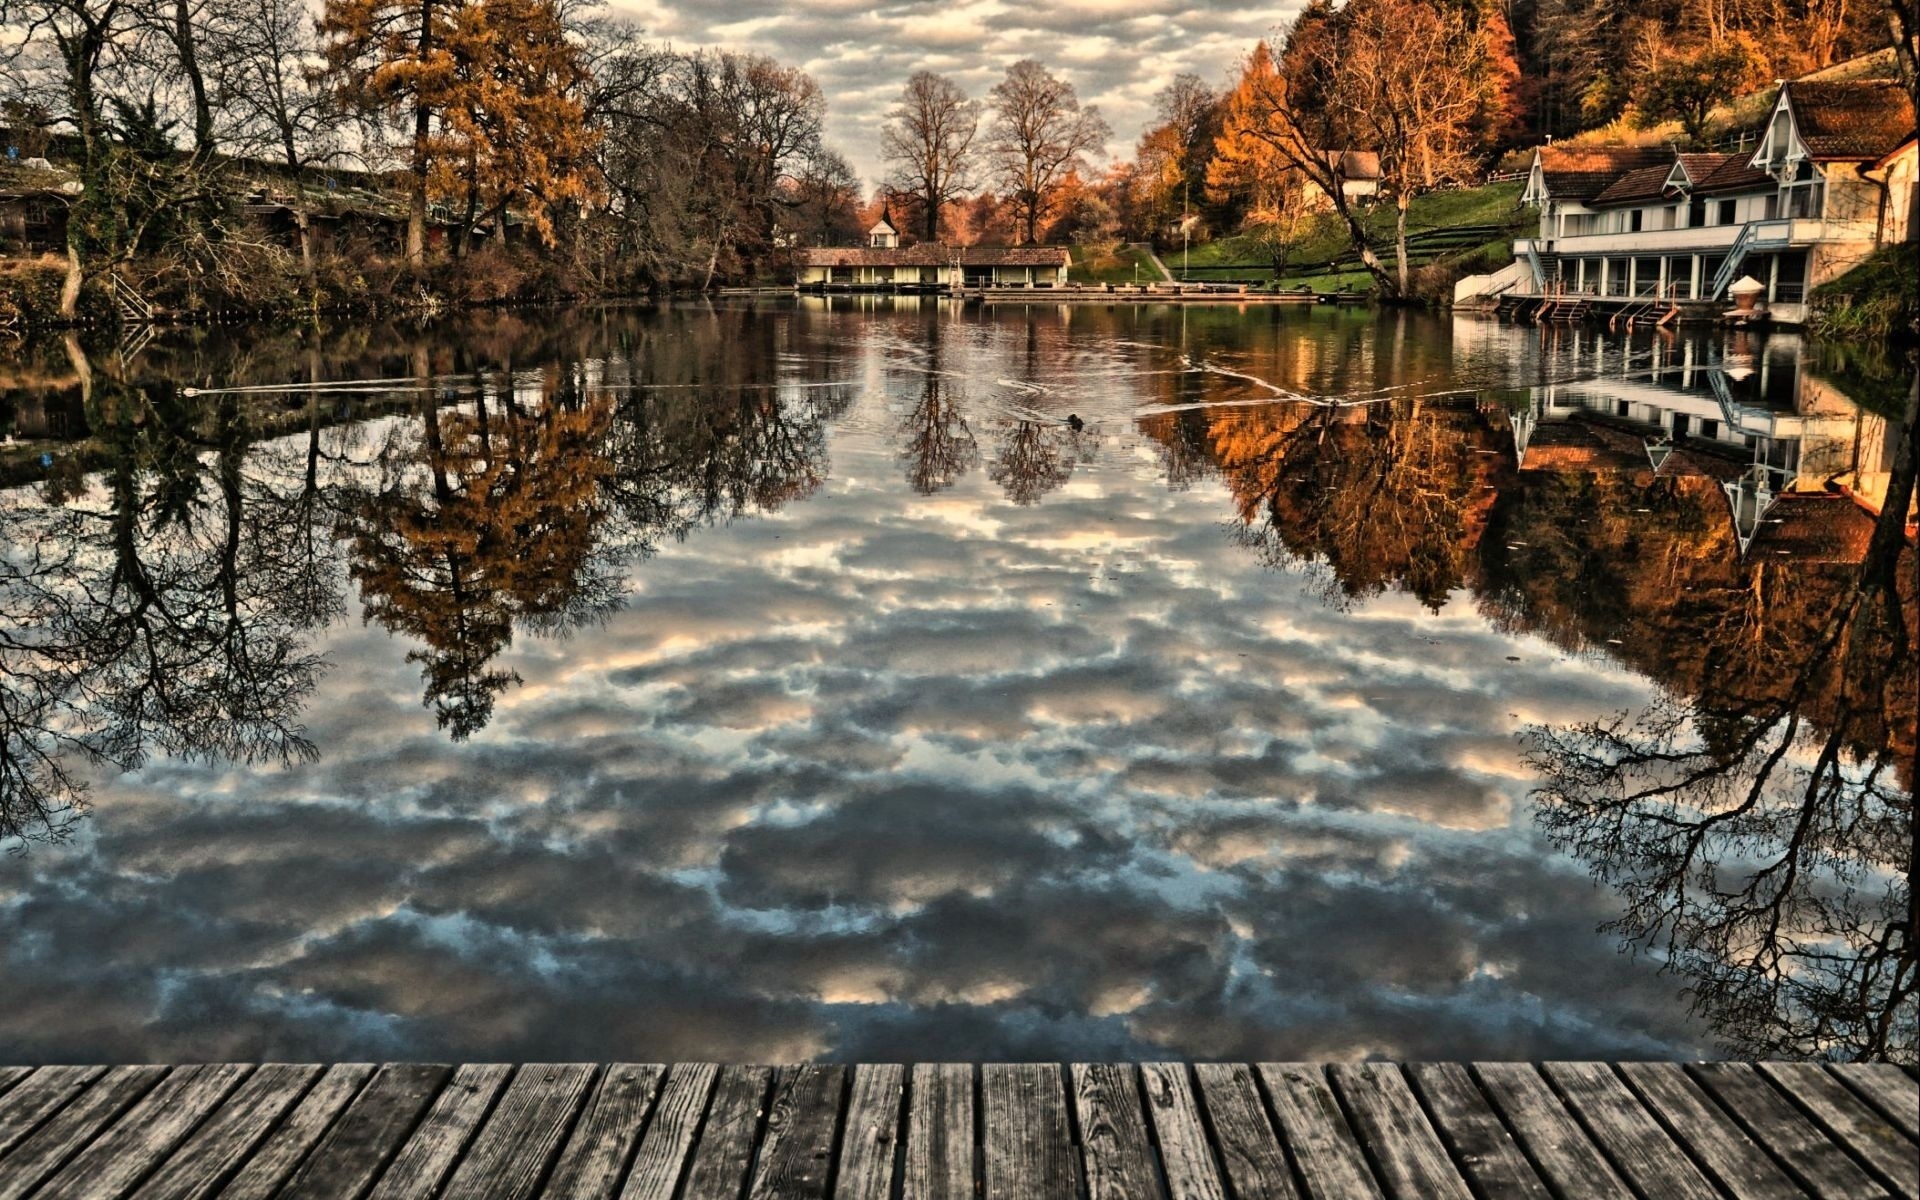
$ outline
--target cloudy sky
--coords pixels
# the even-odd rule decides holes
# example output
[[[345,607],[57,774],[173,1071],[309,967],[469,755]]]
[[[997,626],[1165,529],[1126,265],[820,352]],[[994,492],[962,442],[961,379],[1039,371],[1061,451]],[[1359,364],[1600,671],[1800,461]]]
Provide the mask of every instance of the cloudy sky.
[[[1218,87],[1252,46],[1300,7],[1294,3],[1234,3],[1229,0],[914,0],[876,5],[860,0],[612,0],[616,8],[631,13],[649,35],[685,46],[717,45],[763,52],[809,72],[829,97],[829,138],[871,185],[884,173],[878,154],[880,125],[909,74],[924,68],[952,77],[974,96],[982,98],[1012,62],[1035,58],[1074,84],[1083,102],[1096,103],[1116,131],[1108,153],[1125,158],[1152,115],[1154,95],[1181,72],[1194,72]]]

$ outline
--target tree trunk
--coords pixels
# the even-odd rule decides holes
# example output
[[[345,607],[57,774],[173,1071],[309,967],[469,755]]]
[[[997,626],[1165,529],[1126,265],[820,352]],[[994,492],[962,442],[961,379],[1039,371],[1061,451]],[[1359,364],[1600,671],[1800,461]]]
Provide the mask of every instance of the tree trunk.
[[[67,250],[68,263],[60,294],[59,314],[65,320],[75,320],[78,315],[78,304],[84,279],[84,273],[80,253],[70,228]],[[74,216],[69,212],[70,225]]]
[[[1411,197],[1406,189],[1400,189],[1396,199],[1396,260],[1399,296],[1403,298],[1409,294],[1409,259],[1407,236],[1407,220]]]
[[[198,62],[195,32],[189,0],[175,0],[172,36],[182,71],[188,82],[192,102],[194,126],[194,145],[193,158],[196,166],[204,165],[215,152],[213,111],[203,73]]]
[[[411,172],[412,176],[406,248],[406,260],[416,273],[425,266],[427,211],[426,185],[428,171],[427,146],[431,128],[431,113],[424,100],[417,100],[415,106]],[[424,66],[432,45],[433,0],[421,0],[416,62]]]

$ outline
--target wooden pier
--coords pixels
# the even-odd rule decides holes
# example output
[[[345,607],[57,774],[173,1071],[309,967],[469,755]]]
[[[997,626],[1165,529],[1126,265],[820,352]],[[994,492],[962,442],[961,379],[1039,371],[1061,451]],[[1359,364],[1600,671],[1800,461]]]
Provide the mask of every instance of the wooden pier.
[[[232,1197],[429,1198],[626,1197],[641,1200],[837,1197],[1236,1200],[1287,1198],[1409,1200],[1915,1197],[1920,1185],[1920,1092],[1910,1071],[1893,1065],[1601,1063],[1375,1064],[815,1065],[811,1066],[392,1064],[0,1067],[0,1200]]]

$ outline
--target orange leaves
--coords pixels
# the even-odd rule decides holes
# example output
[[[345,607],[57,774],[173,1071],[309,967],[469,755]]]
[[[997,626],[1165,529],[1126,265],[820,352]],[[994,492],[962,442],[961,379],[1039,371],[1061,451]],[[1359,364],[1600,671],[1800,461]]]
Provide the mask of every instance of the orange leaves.
[[[320,22],[330,76],[345,99],[411,134],[410,165],[420,189],[465,210],[467,223],[491,213],[501,228],[511,205],[544,237],[551,237],[550,208],[561,202],[589,202],[597,195],[588,161],[598,137],[588,126],[580,96],[590,76],[578,49],[569,39],[553,0],[328,0]]]

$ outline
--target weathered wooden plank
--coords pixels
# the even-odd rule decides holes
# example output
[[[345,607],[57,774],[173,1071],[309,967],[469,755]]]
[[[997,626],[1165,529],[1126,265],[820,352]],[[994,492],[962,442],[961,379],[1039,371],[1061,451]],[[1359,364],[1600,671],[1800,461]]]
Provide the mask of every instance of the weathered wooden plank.
[[[1753,1138],[1776,1157],[1802,1186],[1819,1198],[1876,1197],[1887,1195],[1842,1148],[1831,1141],[1748,1063],[1705,1063],[1692,1066],[1693,1076],[1735,1117]]]
[[[1382,1194],[1321,1068],[1310,1064],[1268,1064],[1257,1067],[1268,1092],[1281,1136],[1293,1156],[1310,1199],[1381,1198]]]
[[[1431,1117],[1432,1124],[1462,1171],[1488,1200],[1549,1200],[1551,1194],[1463,1064],[1453,1063],[1409,1064],[1408,1072]]]
[[[596,1068],[586,1064],[526,1064],[519,1068],[441,1193],[442,1200],[526,1200],[534,1195],[592,1084]]]
[[[905,1200],[971,1200],[975,1193],[974,1134],[976,1119],[973,1066],[967,1064],[916,1064],[912,1069],[903,1188]]]
[[[738,1200],[745,1187],[774,1075],[770,1067],[729,1066],[721,1068],[693,1154],[681,1200]]]
[[[1525,1063],[1490,1063],[1474,1065],[1473,1071],[1548,1184],[1565,1196],[1578,1196],[1586,1200],[1631,1200],[1631,1191],[1535,1068]]]
[[[191,1133],[253,1069],[239,1063],[176,1067],[106,1130],[97,1136],[35,1195],[49,1200],[118,1200]]]
[[[982,1102],[984,1118],[984,1193],[988,1200],[1049,1200],[1077,1193],[1066,1100],[1059,1068],[1052,1063],[986,1064],[982,1069]]]
[[[1806,1195],[1742,1129],[1702,1091],[1678,1063],[1621,1063],[1619,1071],[1628,1083],[1724,1189],[1738,1200],[1796,1200]]]
[[[1857,1064],[1834,1064],[1830,1068],[1844,1083],[1860,1095],[1906,1136],[1920,1141],[1920,1084],[1913,1075],[1894,1063],[1861,1063]]]
[[[1196,1064],[1194,1070],[1212,1127],[1219,1157],[1236,1200],[1299,1200],[1289,1164],[1269,1118],[1250,1067],[1237,1063]]]
[[[0,1066],[0,1097],[4,1095],[14,1084],[27,1077],[31,1073],[32,1068],[21,1066]]]
[[[1543,1068],[1566,1102],[1619,1171],[1644,1194],[1657,1194],[1677,1200],[1718,1200],[1719,1193],[1608,1064],[1589,1062],[1552,1062]]]
[[[1162,1195],[1133,1065],[1129,1064],[1074,1064],[1071,1069],[1075,1110],[1078,1117],[1087,1191],[1090,1200],[1141,1200]]]
[[[828,1193],[847,1079],[847,1068],[837,1065],[809,1065],[784,1070],[777,1079],[750,1193],[751,1200],[824,1200]]]
[[[905,1075],[903,1067],[895,1064],[864,1064],[856,1067],[842,1138],[834,1192],[836,1200],[886,1200],[891,1196],[900,1128]]]
[[[321,1066],[309,1064],[265,1064],[256,1070],[203,1122],[135,1193],[139,1200],[201,1200],[208,1197],[298,1101],[321,1074]],[[371,1068],[362,1068],[363,1076],[371,1073]]]
[[[1186,1065],[1177,1063],[1148,1063],[1141,1066],[1141,1084],[1169,1192],[1174,1200],[1226,1200],[1225,1187],[1212,1150]]]
[[[218,1193],[222,1200],[264,1200],[277,1194],[281,1187],[366,1086],[377,1070],[373,1064],[336,1064],[328,1068],[288,1116],[254,1152],[243,1158],[244,1165]]]
[[[671,1067],[621,1193],[624,1200],[672,1200],[683,1173],[719,1070],[714,1063],[697,1064],[677,1064]]]
[[[465,1064],[458,1067],[418,1125],[381,1174],[368,1200],[429,1200],[452,1169],[512,1075],[513,1068],[506,1064]]]
[[[122,1066],[111,1068],[0,1159],[0,1200],[15,1200],[40,1186],[123,1112],[163,1079],[170,1068],[159,1066]]]
[[[350,1200],[361,1195],[404,1144],[452,1072],[445,1064],[392,1063],[382,1065],[315,1145],[280,1194],[290,1200]]]
[[[104,1066],[45,1066],[33,1071],[0,1099],[0,1156],[4,1156],[48,1119],[89,1087],[107,1071]]]
[[[1879,1181],[1907,1200],[1920,1200],[1920,1149],[1818,1063],[1761,1063],[1758,1068],[1799,1105],[1828,1136],[1848,1148]]]
[[[562,1200],[613,1200],[628,1162],[641,1136],[667,1068],[658,1064],[612,1064],[603,1073],[584,1114],[576,1124],[542,1194]]]
[[[1358,1135],[1388,1193],[1397,1200],[1473,1200],[1470,1188],[1432,1127],[1396,1064],[1365,1063],[1334,1065],[1329,1072],[1331,1082],[1344,1100]]]

